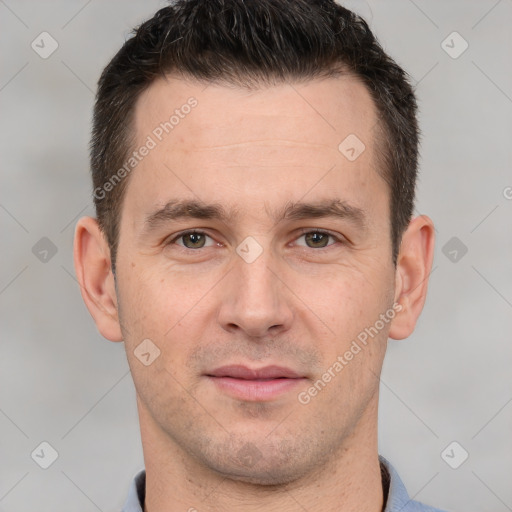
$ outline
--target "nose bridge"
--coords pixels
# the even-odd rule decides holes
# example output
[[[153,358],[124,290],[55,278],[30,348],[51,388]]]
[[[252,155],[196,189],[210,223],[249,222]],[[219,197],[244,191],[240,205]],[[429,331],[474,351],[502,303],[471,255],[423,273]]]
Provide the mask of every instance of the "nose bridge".
[[[220,313],[219,320],[223,327],[227,329],[239,328],[251,336],[264,336],[269,334],[269,330],[275,331],[288,328],[291,321],[292,314],[282,285],[275,274],[277,263],[274,259],[270,248],[256,247],[250,239],[245,246],[243,241],[237,249],[237,255],[234,260],[232,270],[229,274],[229,281],[226,286]]]
[[[235,273],[239,279],[240,289],[240,296],[245,300],[251,302],[259,298],[259,302],[268,304],[275,301],[276,297],[275,275],[271,270],[271,266],[272,262],[267,249],[267,254],[259,256],[255,261],[249,263],[243,260],[236,263]]]

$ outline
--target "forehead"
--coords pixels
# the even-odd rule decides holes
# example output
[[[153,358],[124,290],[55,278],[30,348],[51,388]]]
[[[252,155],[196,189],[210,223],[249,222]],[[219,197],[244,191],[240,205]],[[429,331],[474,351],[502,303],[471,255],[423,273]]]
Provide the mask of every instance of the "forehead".
[[[250,90],[235,86],[210,83],[206,84],[170,76],[155,80],[148,89],[141,94],[135,106],[135,132],[138,140],[155,131],[161,123],[170,122],[173,126],[162,134],[169,144],[182,141],[187,135],[187,144],[196,147],[210,147],[218,142],[225,143],[228,137],[232,143],[245,142],[249,130],[253,140],[259,137],[263,140],[293,134],[293,140],[333,146],[337,149],[340,139],[349,134],[355,134],[370,147],[373,141],[368,139],[377,120],[374,104],[366,87],[353,74],[339,77],[300,83],[285,83],[272,86],[263,86]],[[197,104],[189,115],[187,104],[191,102],[192,97]]]
[[[150,204],[165,204],[169,196],[193,196],[197,199],[227,201],[253,206],[265,204],[275,203],[276,208],[285,200],[298,201],[304,194],[326,196],[335,188],[353,195],[355,190],[362,197],[370,192],[369,188],[384,187],[375,169],[375,130],[377,118],[373,101],[365,86],[352,75],[300,83],[287,83],[250,90],[219,84],[208,84],[170,76],[155,81],[138,99],[135,110],[135,148],[147,145],[150,138],[152,148],[137,165],[130,178],[127,194],[136,210],[147,211]],[[357,152],[364,150],[356,160],[347,157],[354,156],[343,152],[354,147]]]

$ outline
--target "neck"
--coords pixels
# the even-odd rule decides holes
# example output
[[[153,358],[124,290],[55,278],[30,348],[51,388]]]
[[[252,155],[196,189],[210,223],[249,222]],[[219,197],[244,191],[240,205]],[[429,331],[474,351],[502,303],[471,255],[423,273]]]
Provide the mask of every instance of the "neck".
[[[204,512],[219,512],[229,510],[259,511],[302,512],[354,512],[362,510],[370,512],[382,512],[384,502],[377,442],[377,402],[370,404],[355,429],[332,454],[328,461],[301,478],[283,485],[258,485],[236,480],[216,472],[193,459],[171,440],[153,421],[139,401],[139,413],[146,471],[146,495],[144,512],[172,512],[177,511]]]

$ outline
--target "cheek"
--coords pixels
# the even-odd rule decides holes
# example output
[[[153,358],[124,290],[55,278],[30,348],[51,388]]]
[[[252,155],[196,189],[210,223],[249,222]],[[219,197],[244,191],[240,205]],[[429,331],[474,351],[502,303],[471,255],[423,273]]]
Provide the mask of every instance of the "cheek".
[[[120,305],[120,317],[125,335],[125,348],[132,367],[140,378],[147,374],[153,374],[152,380],[157,378],[156,371],[159,379],[147,384],[154,387],[156,382],[161,380],[172,387],[172,375],[181,382],[188,381],[192,375],[189,363],[191,354],[195,348],[203,342],[207,329],[211,329],[215,309],[212,306],[212,289],[217,280],[185,274],[175,271],[157,271],[146,265],[145,270],[125,272],[120,280],[118,301]],[[138,346],[148,338],[157,348],[158,357],[146,370],[137,360]],[[145,267],[141,264],[137,264],[136,269]]]
[[[347,410],[361,415],[364,408],[378,390],[379,376],[387,345],[387,333],[390,322],[384,324],[383,328],[375,329],[376,322],[380,322],[380,315],[388,311],[390,294],[385,280],[377,281],[378,276],[371,280],[367,274],[345,271],[339,273],[337,279],[331,278],[327,287],[323,290],[316,288],[306,297],[312,309],[323,322],[315,322],[329,334],[321,337],[319,330],[311,332],[311,338],[317,345],[323,356],[323,364],[322,373],[318,374],[305,393],[311,400],[312,407],[318,409],[319,414],[331,415],[330,419],[335,423],[347,421]],[[314,317],[310,315],[310,325]]]
[[[188,364],[189,354],[195,343],[197,327],[191,320],[197,319],[196,311],[199,307],[196,295],[191,295],[192,286],[181,290],[176,279],[163,278],[149,271],[136,272],[132,270],[119,276],[118,300],[127,356],[136,387],[146,403],[160,404],[171,397],[174,404],[179,404],[182,388],[188,381]]]
[[[137,271],[133,270],[123,273],[119,281],[119,300],[121,308],[121,313],[125,321],[134,329],[139,332],[145,329],[145,335],[149,337],[153,336],[159,339],[163,339],[169,330],[192,310],[199,299],[201,294],[200,283],[193,283],[191,279],[184,278],[171,270],[157,272],[142,262],[137,264]]]
[[[318,274],[307,277],[301,276],[296,279],[294,290],[303,301],[306,307],[304,314],[317,319],[316,324],[321,326],[329,335],[330,345],[335,338],[335,349],[340,350],[358,336],[361,331],[375,323],[381,313],[384,313],[389,306],[389,297],[392,297],[393,278],[383,279],[383,272],[371,272],[367,269],[363,270],[345,265],[338,265],[335,270],[323,275]]]

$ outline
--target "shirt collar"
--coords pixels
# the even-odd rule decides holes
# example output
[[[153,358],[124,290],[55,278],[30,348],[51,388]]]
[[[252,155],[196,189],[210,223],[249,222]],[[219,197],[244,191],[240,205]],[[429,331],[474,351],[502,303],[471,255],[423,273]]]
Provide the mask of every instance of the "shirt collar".
[[[384,492],[387,499],[384,512],[443,512],[436,509],[429,507],[411,499],[410,498],[404,485],[398,474],[387,459],[379,455]],[[141,470],[135,477],[131,484],[127,499],[121,512],[143,512],[143,505],[145,497],[145,481],[146,475],[145,470]]]

